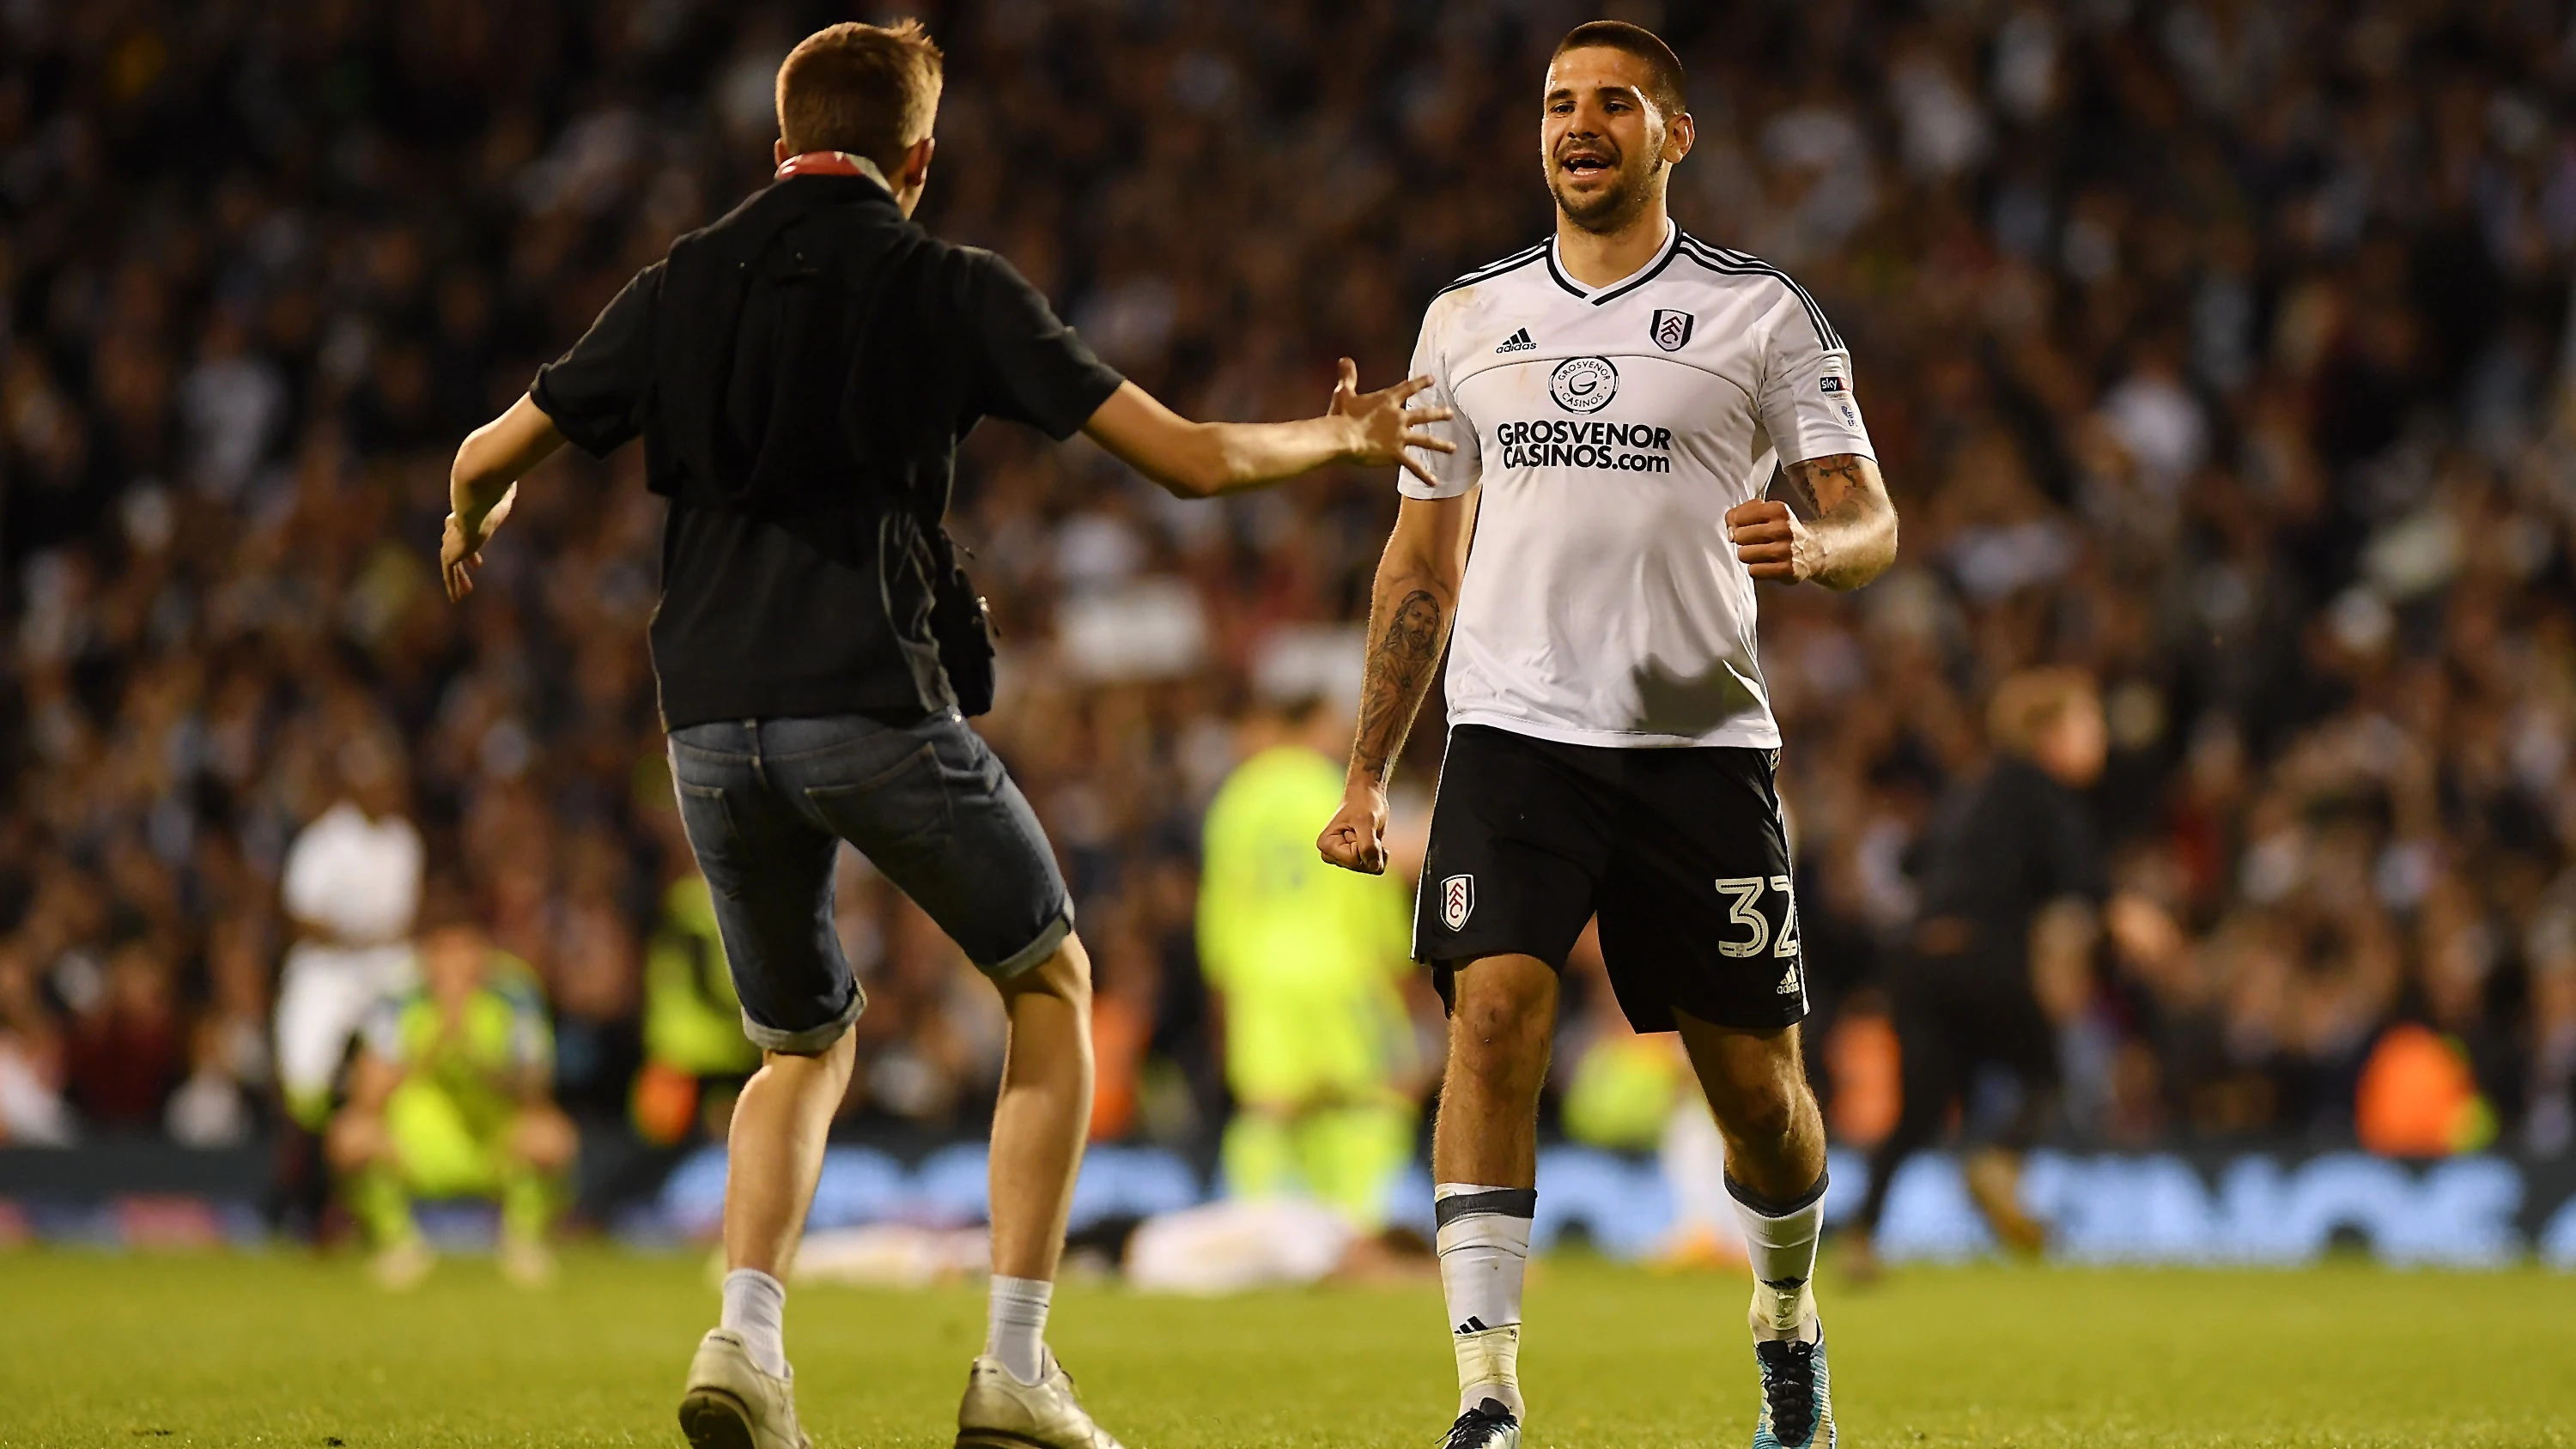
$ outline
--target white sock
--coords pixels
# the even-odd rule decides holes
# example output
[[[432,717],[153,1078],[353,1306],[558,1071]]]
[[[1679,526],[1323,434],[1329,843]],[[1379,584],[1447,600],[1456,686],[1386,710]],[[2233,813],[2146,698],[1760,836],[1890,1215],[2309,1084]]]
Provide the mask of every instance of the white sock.
[[[1521,1303],[1535,1202],[1535,1190],[1449,1183],[1435,1187],[1436,1243],[1460,1381],[1461,1413],[1489,1398],[1500,1400],[1517,1419],[1526,1412],[1515,1370],[1521,1323]]]
[[[789,1371],[783,1344],[783,1317],[784,1285],[770,1274],[754,1269],[737,1269],[727,1273],[722,1283],[720,1327],[740,1333],[753,1363],[767,1373],[783,1376]]]
[[[1749,1321],[1756,1340],[1811,1340],[1821,1335],[1812,1293],[1812,1278],[1827,1180],[1821,1172],[1813,1188],[1789,1204],[1761,1200],[1730,1176],[1725,1181],[1744,1230],[1755,1286]]]
[[[996,1275],[989,1282],[987,1354],[998,1359],[1015,1380],[1024,1385],[1034,1384],[1043,1376],[1043,1335],[1051,1301],[1052,1282]]]

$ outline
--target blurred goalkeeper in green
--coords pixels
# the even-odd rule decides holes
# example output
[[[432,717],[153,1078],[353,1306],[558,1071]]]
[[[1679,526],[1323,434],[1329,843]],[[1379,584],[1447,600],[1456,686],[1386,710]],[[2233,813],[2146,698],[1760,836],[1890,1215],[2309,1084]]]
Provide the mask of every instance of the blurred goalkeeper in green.
[[[427,1274],[435,1261],[413,1217],[414,1197],[497,1199],[502,1211],[501,1267],[515,1282],[540,1284],[553,1274],[546,1233],[562,1203],[577,1144],[576,1130],[552,1100],[553,1037],[536,979],[524,962],[495,948],[480,927],[455,920],[423,935],[420,987],[382,1003],[367,1025],[364,1050],[353,1073],[350,1101],[333,1123],[326,1143],[346,1201],[376,1249],[376,1274],[388,1287],[410,1287]]]
[[[1222,1015],[1227,1080],[1237,1105],[1222,1142],[1222,1168],[1230,1192],[1241,1199],[1300,1195],[1334,1208],[1365,1233],[1384,1227],[1392,1188],[1412,1158],[1419,1119],[1413,1080],[1419,1065],[1400,985],[1409,975],[1411,896],[1399,878],[1339,871],[1318,858],[1310,821],[1337,806],[1341,794],[1340,713],[1311,692],[1284,709],[1258,714],[1244,726],[1245,759],[1221,788],[1207,814],[1198,931],[1201,960]]]

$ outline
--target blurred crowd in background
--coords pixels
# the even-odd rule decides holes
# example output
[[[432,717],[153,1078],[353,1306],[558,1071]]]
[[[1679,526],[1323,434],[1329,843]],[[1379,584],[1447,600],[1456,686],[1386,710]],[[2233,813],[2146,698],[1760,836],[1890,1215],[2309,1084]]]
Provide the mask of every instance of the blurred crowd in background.
[[[2122,1145],[2200,1136],[2349,1141],[2375,1068],[2439,1113],[2392,1148],[2569,1150],[2576,1038],[2576,444],[2567,304],[2576,234],[2576,22],[2535,0],[1954,0],[1916,5],[1806,2],[1610,7],[1663,30],[1687,62],[1699,143],[1672,185],[1682,225],[1790,269],[1851,341],[1860,392],[1905,529],[1898,570],[1858,596],[1766,592],[1763,663],[1782,722],[1823,1081],[1846,1136],[1884,1127],[1887,1072],[1872,983],[1909,917],[1908,848],[1946,787],[1982,768],[1985,693],[2019,666],[2075,663],[2102,680],[2116,751],[2097,800],[2121,884],[2167,902],[2190,938],[2154,961],[2104,959],[2095,999],[2068,1028],[2070,1138]],[[428,884],[534,970],[554,1014],[556,1093],[578,1118],[686,1138],[706,1060],[653,1070],[656,1004],[720,998],[664,767],[644,643],[661,518],[634,448],[599,466],[569,455],[530,481],[469,607],[447,606],[431,566],[456,441],[515,397],[636,269],[767,179],[776,61],[839,8],[684,1],[14,0],[0,18],[0,1140],[163,1132],[192,1145],[252,1141],[277,1115],[271,1022],[293,922],[280,883],[292,842],[334,803],[373,791],[420,832]],[[950,57],[926,224],[1008,255],[1111,362],[1191,416],[1283,419],[1319,409],[1341,353],[1390,382],[1438,285],[1546,234],[1535,103],[1548,50],[1587,10],[1552,0],[989,0],[917,6]],[[1345,472],[1226,503],[1173,503],[1097,451],[994,425],[964,455],[954,524],[1004,632],[1003,702],[983,724],[1063,851],[1103,991],[1104,1133],[1203,1141],[1226,1105],[1218,1019],[1194,951],[1200,821],[1249,717],[1349,647],[1396,498],[1389,476]],[[942,1128],[987,1113],[1001,1039],[992,997],[933,926],[850,858],[842,930],[870,997],[853,1112]],[[1569,1083],[1614,1015],[1589,991],[1558,1053]],[[1427,724],[1404,768],[1419,811],[1441,744]]]

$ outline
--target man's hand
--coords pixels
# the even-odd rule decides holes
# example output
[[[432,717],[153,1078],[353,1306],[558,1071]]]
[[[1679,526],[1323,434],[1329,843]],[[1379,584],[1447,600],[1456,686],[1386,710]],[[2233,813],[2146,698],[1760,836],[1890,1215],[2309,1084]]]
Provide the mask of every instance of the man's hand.
[[[1825,564],[1823,544],[1783,501],[1758,498],[1730,509],[1723,517],[1739,556],[1753,580],[1797,584],[1818,576]]]
[[[455,512],[446,517],[440,552],[441,571],[447,595],[451,602],[461,601],[473,591],[472,570],[482,566],[482,549],[509,514],[515,502],[516,487],[513,483],[494,507],[476,525],[470,526]]]
[[[1174,413],[1132,382],[1122,384],[1094,413],[1083,429],[1095,442],[1177,497],[1198,498],[1235,493],[1336,464],[1403,465],[1427,481],[1429,475],[1405,454],[1409,447],[1454,453],[1455,446],[1430,434],[1421,426],[1453,417],[1447,408],[1406,409],[1403,402],[1431,384],[1420,377],[1374,393],[1358,393],[1355,364],[1343,358],[1339,381],[1324,416],[1271,424],[1193,422]]]
[[[459,450],[450,475],[451,514],[446,521],[440,551],[441,574],[449,601],[459,602],[473,591],[472,569],[480,568],[482,548],[511,512],[520,479],[564,445],[566,439],[530,396],[521,396],[505,413],[469,434]]]
[[[1389,818],[1385,789],[1355,782],[1349,785],[1339,809],[1317,840],[1318,849],[1325,862],[1353,871],[1374,875],[1385,873],[1388,857],[1384,839]]]
[[[1327,416],[1353,418],[1360,426],[1361,437],[1347,461],[1363,466],[1401,465],[1428,486],[1437,487],[1439,482],[1406,451],[1415,448],[1455,454],[1457,445],[1431,434],[1422,425],[1450,420],[1455,412],[1445,407],[1406,408],[1407,400],[1432,386],[1431,377],[1413,377],[1382,390],[1360,394],[1355,360],[1346,357],[1339,359],[1339,380],[1330,398]]]
[[[1786,465],[1773,491],[1786,491],[1787,499],[1760,498],[1728,510],[1724,520],[1739,557],[1753,580],[1792,584],[1810,582],[1839,591],[1857,588],[1877,577],[1893,563],[1897,546],[1897,518],[1874,459],[1858,453],[1819,456]]]

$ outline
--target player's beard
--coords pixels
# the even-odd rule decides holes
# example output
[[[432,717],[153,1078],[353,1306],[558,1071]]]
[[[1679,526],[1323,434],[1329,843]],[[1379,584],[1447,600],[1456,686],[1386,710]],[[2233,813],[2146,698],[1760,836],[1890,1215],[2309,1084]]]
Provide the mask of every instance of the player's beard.
[[[1651,199],[1663,162],[1660,154],[1649,153],[1642,165],[1632,165],[1623,156],[1615,184],[1587,197],[1570,196],[1560,185],[1563,174],[1553,159],[1547,163],[1546,176],[1555,203],[1565,216],[1581,229],[1601,235],[1620,230],[1642,212]]]

